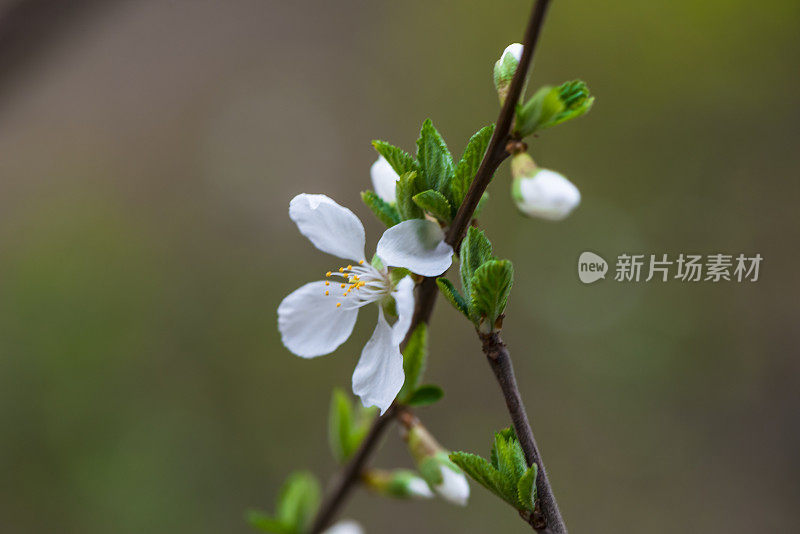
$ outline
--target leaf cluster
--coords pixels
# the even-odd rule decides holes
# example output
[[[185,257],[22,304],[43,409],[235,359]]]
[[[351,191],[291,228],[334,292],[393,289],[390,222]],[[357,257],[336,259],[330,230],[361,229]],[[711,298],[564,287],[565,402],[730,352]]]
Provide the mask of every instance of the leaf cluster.
[[[372,191],[362,192],[362,199],[381,222],[390,227],[404,220],[423,218],[426,214],[445,225],[450,223],[464,199],[486,151],[495,125],[485,126],[471,137],[461,159],[455,163],[446,143],[429,118],[423,123],[417,143],[416,157],[411,155],[402,149],[384,141],[376,140],[372,143],[376,151],[384,157],[399,177],[396,186],[396,203],[388,203]]]
[[[304,471],[299,471],[291,474],[287,479],[282,487],[278,497],[274,515],[255,510],[248,512],[247,517],[250,524],[258,530],[275,534],[302,534],[308,531],[314,516],[319,506],[321,493],[319,482],[312,474]]]
[[[364,408],[358,403],[352,402],[347,394],[340,388],[334,388],[332,396],[328,421],[328,439],[330,448],[335,459],[342,464],[348,461],[355,453],[368,432],[369,426],[376,413],[376,408]]]
[[[532,512],[535,506],[536,496],[536,487],[537,465],[533,464],[528,468],[522,449],[514,432],[510,427],[496,433],[489,461],[478,455],[459,451],[450,454],[450,459],[472,478],[480,484],[518,510]]]
[[[463,296],[449,280],[443,277],[437,279],[438,286],[449,302],[476,325],[490,331],[500,327],[499,322],[505,309],[513,280],[513,266],[510,261],[497,259],[492,254],[492,245],[483,232],[471,226],[460,248],[460,274]]]
[[[585,114],[592,106],[594,102],[587,85],[583,81],[573,80],[556,87],[548,86],[543,86],[525,103],[517,106],[516,112],[514,133],[516,137],[522,138],[532,134],[537,131],[557,125]]]

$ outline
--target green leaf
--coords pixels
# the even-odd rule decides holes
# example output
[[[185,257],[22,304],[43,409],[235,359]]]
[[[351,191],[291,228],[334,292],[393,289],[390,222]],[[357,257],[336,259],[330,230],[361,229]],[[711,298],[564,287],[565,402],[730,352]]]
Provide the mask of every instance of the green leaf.
[[[467,301],[464,298],[447,278],[441,277],[437,279],[437,284],[441,292],[454,307],[468,318],[469,318],[469,309]]]
[[[534,510],[537,493],[536,492],[536,479],[538,470],[536,464],[534,464],[528,468],[523,476],[519,480],[517,485],[518,503],[521,509],[532,511]]]
[[[516,134],[521,137],[527,136],[538,130],[545,129],[578,117],[588,112],[594,103],[594,99],[585,83],[579,80],[573,80],[555,88],[547,86],[541,88],[523,105],[517,108],[516,112],[515,129]]]
[[[437,191],[433,190],[428,190],[417,194],[413,197],[413,201],[423,210],[429,213],[442,222],[447,223],[451,222],[451,207],[446,197]]]
[[[380,221],[388,227],[391,227],[400,222],[400,216],[396,208],[382,199],[373,191],[363,191],[361,194],[362,201],[368,206]]]
[[[247,513],[247,521],[251,526],[264,532],[267,532],[275,534],[293,534],[292,529],[285,526],[276,519],[262,512],[252,510]]]
[[[417,144],[417,159],[420,173],[419,182],[423,190],[433,189],[440,190],[447,188],[453,176],[454,168],[452,157],[442,137],[433,125],[431,119],[426,119],[422,126]]]
[[[562,84],[559,88],[559,96],[564,106],[564,110],[558,114],[549,122],[543,125],[542,128],[550,127],[581,116],[590,110],[595,100],[591,95],[588,86],[582,80],[575,80]]]
[[[351,448],[351,436],[353,429],[353,414],[350,400],[341,388],[335,388],[333,391],[329,413],[328,428],[328,435],[330,448],[335,459],[340,463],[345,463],[354,451]]]
[[[440,400],[445,395],[441,387],[434,385],[423,385],[416,389],[412,395],[406,400],[405,404],[418,407],[430,405]]]
[[[488,239],[483,232],[473,227],[469,227],[466,236],[461,245],[460,254],[460,270],[462,285],[467,301],[471,302],[471,285],[473,276],[476,270],[486,262],[492,259],[492,246]]]
[[[551,120],[559,113],[565,109],[564,105],[559,96],[559,88],[555,88],[551,86],[543,86],[524,104],[516,108],[515,131],[519,137],[524,137],[529,135],[542,128],[544,124]]]
[[[408,342],[403,353],[403,365],[405,376],[405,381],[397,397],[405,404],[413,395],[418,386],[425,369],[427,354],[427,325],[422,321],[415,329],[409,338]]]
[[[396,186],[396,204],[400,217],[404,220],[419,218],[423,218],[423,212],[412,199],[418,192],[416,181],[416,172],[410,172],[400,176]]]
[[[412,156],[403,150],[384,141],[378,140],[373,140],[372,144],[376,151],[385,158],[398,175],[402,175],[408,172],[412,172],[417,170],[417,164]]]
[[[484,264],[475,271],[471,281],[471,293],[470,310],[474,322],[482,318],[486,320],[486,325],[490,331],[494,329],[497,320],[504,312],[513,281],[513,264],[508,260],[491,260]]]
[[[406,268],[398,267],[393,267],[389,274],[390,281],[393,287],[401,280],[407,276],[412,272]]]
[[[318,482],[312,474],[307,472],[295,472],[290,475],[282,488],[279,498],[277,509],[277,520],[283,525],[290,528],[295,532],[303,532],[307,530],[319,505],[320,499],[320,487]]]
[[[506,501],[515,506],[518,500],[518,495],[517,488],[519,479],[524,475],[527,469],[527,465],[519,443],[516,439],[511,439],[507,440],[504,436],[497,434],[495,440],[495,447],[497,462],[497,470],[500,476],[501,489]]]
[[[450,453],[450,459],[467,474],[477,482],[495,494],[502,499],[504,499],[501,489],[501,485],[498,471],[482,457],[477,455],[460,451]]]
[[[454,178],[451,185],[449,199],[454,210],[457,211],[463,201],[484,156],[494,130],[494,123],[481,129],[471,137],[466,147],[463,155],[454,172]]]
[[[495,433],[495,444],[498,436],[502,437],[507,441],[512,439],[517,441],[516,433],[512,427],[508,427]],[[498,461],[496,448],[494,442],[490,452],[491,463],[496,469],[498,465]]]

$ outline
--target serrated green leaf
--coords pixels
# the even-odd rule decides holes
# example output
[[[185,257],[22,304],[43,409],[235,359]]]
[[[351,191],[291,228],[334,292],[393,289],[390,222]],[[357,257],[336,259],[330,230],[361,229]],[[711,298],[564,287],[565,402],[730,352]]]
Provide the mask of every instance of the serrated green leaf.
[[[533,511],[535,507],[535,503],[537,495],[536,486],[536,480],[538,469],[536,464],[534,464],[528,468],[524,474],[519,480],[517,485],[518,503],[520,508],[529,511]]]
[[[560,93],[559,88],[550,86],[543,86],[526,102],[516,108],[515,129],[516,135],[520,137],[525,137],[544,127],[544,125],[559,113],[563,111],[565,107],[560,97]]]
[[[310,472],[295,472],[290,475],[281,489],[276,514],[276,518],[280,523],[296,532],[304,532],[310,524],[319,505],[320,499],[320,486],[315,477]]]
[[[437,191],[433,190],[428,190],[417,194],[413,197],[413,201],[423,210],[444,223],[449,223],[451,220],[451,207],[446,197]]]
[[[495,443],[498,436],[502,437],[502,438],[507,441],[512,439],[517,440],[515,431],[512,427],[508,427],[495,433]],[[497,452],[493,443],[490,453],[491,463],[496,469],[498,465]]]
[[[498,471],[482,457],[474,454],[458,451],[450,454],[450,459],[474,480],[502,499],[504,499],[501,489],[499,475]]]
[[[267,532],[275,534],[293,534],[292,529],[285,526],[276,519],[262,512],[253,510],[247,513],[247,521],[251,526],[264,532]]]
[[[466,235],[461,245],[460,254],[460,270],[462,285],[466,301],[471,303],[471,285],[473,276],[476,270],[486,262],[492,259],[492,246],[488,239],[483,232],[473,227],[469,227]]]
[[[409,338],[403,353],[403,365],[405,376],[405,380],[398,397],[402,403],[406,403],[416,390],[423,375],[426,366],[427,352],[427,325],[422,321],[415,329]]]
[[[388,227],[391,227],[400,222],[400,216],[395,206],[388,203],[382,199],[373,191],[363,191],[361,194],[362,201],[367,205],[380,221]]]
[[[430,405],[440,400],[444,396],[444,392],[441,387],[434,385],[422,385],[415,390],[405,402],[406,405],[418,407]]]
[[[495,440],[495,447],[497,462],[497,470],[500,475],[500,486],[505,500],[515,506],[518,500],[517,487],[518,482],[525,472],[527,468],[524,457],[516,439],[507,440],[502,436],[498,434]]]
[[[400,176],[396,186],[396,206],[399,214],[402,220],[414,219],[423,217],[423,212],[412,199],[419,191],[417,187],[415,171]]]
[[[412,156],[403,150],[384,141],[378,140],[373,140],[372,144],[376,151],[385,158],[398,175],[402,175],[408,172],[413,172],[417,170],[417,166],[416,162]]]
[[[426,119],[422,126],[417,144],[417,158],[420,182],[422,190],[432,189],[437,190],[448,187],[453,177],[454,169],[452,157],[442,137],[433,125],[431,119]]]
[[[483,128],[473,135],[468,142],[462,157],[455,169],[453,181],[451,182],[450,193],[448,196],[454,211],[457,211],[463,201],[484,156],[494,130],[494,123]]]
[[[494,329],[497,319],[504,312],[513,281],[513,264],[507,260],[490,260],[479,267],[475,272],[471,281],[471,293],[470,310],[473,320],[485,319],[485,324],[489,331]]]
[[[339,388],[335,388],[333,392],[330,406],[328,424],[328,436],[330,448],[335,459],[340,463],[345,463],[350,457],[354,451],[351,448],[351,436],[353,429],[353,416],[351,403],[347,395]]]
[[[469,310],[467,302],[450,281],[446,278],[441,277],[437,279],[437,284],[441,292],[454,307],[468,318],[469,318]]]
[[[546,86],[541,88],[522,106],[518,107],[516,112],[515,131],[518,136],[525,137],[539,130],[545,129],[578,117],[588,112],[594,103],[594,99],[585,83],[579,80],[574,80],[555,87]]]

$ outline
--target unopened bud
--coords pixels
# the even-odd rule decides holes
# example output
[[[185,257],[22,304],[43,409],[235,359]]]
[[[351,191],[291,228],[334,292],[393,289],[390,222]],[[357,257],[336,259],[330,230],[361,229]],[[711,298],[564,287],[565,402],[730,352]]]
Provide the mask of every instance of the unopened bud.
[[[372,469],[365,472],[362,476],[364,483],[371,489],[380,494],[400,498],[420,498],[425,499],[433,497],[433,494],[425,480],[418,476],[412,471],[406,469],[384,470]]]
[[[407,426],[408,430],[406,437],[410,453],[416,462],[420,473],[430,487],[440,496],[451,503],[463,506],[467,504],[470,491],[466,477],[459,467],[454,464],[449,458],[449,452],[440,445],[436,440],[418,421],[414,420]]]
[[[580,193],[576,186],[562,175],[554,171],[537,167],[532,158],[525,152],[514,156],[511,163],[513,179],[512,188],[512,197],[518,209],[526,215],[555,221],[564,219],[579,205],[581,198]]]
[[[523,49],[523,45],[519,43],[513,43],[506,48],[498,61],[494,65],[493,77],[495,86],[501,103],[504,103],[510,85],[521,59]]]

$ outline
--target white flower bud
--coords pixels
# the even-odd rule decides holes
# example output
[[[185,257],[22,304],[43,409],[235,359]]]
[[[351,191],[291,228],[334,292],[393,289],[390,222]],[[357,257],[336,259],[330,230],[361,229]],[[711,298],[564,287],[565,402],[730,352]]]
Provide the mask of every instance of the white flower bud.
[[[433,498],[433,493],[425,480],[418,476],[412,471],[405,469],[385,470],[375,469],[371,469],[363,472],[362,479],[367,487],[380,494],[393,497],[402,498]]]
[[[562,175],[552,170],[538,168],[528,154],[517,154],[512,161],[512,173],[514,177],[512,185],[512,197],[518,209],[528,216],[556,221],[564,219],[579,205],[581,198],[578,188]]]
[[[501,56],[494,66],[493,77],[495,86],[501,103],[505,100],[509,87],[521,59],[523,49],[523,45],[519,43],[514,43],[506,47]]]
[[[387,203],[395,203],[396,199],[396,183],[399,179],[399,175],[394,170],[386,159],[381,155],[371,166],[370,171],[373,188],[378,196]]]
[[[364,531],[360,524],[352,520],[344,520],[337,523],[328,529],[322,534],[364,534]]]
[[[442,465],[440,468],[442,480],[441,484],[435,485],[434,490],[444,499],[454,504],[461,506],[466,506],[470,493],[469,485],[464,473],[456,472],[448,466]]]

